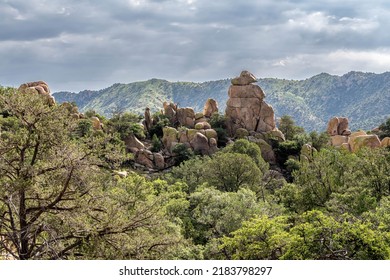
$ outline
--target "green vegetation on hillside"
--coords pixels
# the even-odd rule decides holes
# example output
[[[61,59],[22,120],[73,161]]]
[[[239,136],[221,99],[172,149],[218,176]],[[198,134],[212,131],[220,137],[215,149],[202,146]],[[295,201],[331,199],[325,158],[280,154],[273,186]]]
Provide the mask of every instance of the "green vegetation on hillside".
[[[327,145],[327,136],[315,132],[307,133],[289,116],[282,116],[280,129],[286,133],[287,141],[273,143],[277,163],[272,166],[263,160],[260,146],[245,139],[236,140],[210,156],[186,154],[186,150],[176,151],[180,158],[174,167],[163,172],[142,174],[130,164],[132,155],[126,151],[124,140],[129,135],[143,134],[139,116],[124,111],[102,121],[104,126],[96,128],[92,122],[97,113],[89,110],[83,118],[74,118],[74,107],[70,104],[49,106],[46,99],[37,94],[20,94],[17,90],[0,88],[0,259],[280,259],[390,259],[390,148],[362,149],[355,153],[335,149]],[[161,135],[144,135],[155,149],[160,150]],[[388,132],[389,120],[377,123],[384,133]],[[214,120],[223,134],[222,115],[218,115]],[[315,148],[305,152],[306,143]]]
[[[323,131],[329,119],[335,116],[341,116],[348,117],[350,121],[350,126],[353,130],[362,129],[369,130],[374,128],[390,116],[389,110],[390,106],[390,73],[377,74],[356,72],[351,72],[342,76],[334,76],[323,73],[305,80],[298,81],[281,79],[259,79],[258,84],[266,93],[267,102],[273,106],[276,116],[291,115],[298,125],[303,127],[308,131]],[[58,102],[71,101],[76,102],[81,111],[92,109],[103,115],[108,116],[119,110],[132,112],[138,114],[143,114],[145,108],[149,107],[153,112],[159,111],[164,101],[172,101],[182,107],[193,107],[197,112],[202,111],[207,98],[212,98],[218,101],[220,112],[224,112],[226,106],[228,89],[230,85],[230,79],[200,83],[182,82],[170,82],[163,80],[153,79],[148,81],[125,84],[115,84],[108,88],[98,91],[85,91],[78,93],[61,92],[53,94]]]

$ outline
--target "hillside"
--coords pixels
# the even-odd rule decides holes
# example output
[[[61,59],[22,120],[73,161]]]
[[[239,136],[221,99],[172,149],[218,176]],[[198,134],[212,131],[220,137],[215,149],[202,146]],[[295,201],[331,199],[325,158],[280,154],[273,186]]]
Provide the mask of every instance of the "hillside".
[[[267,102],[274,107],[276,116],[291,115],[298,125],[302,126],[307,130],[324,130],[327,122],[332,116],[345,116],[349,118],[352,129],[364,129],[368,130],[373,128],[390,116],[390,72],[379,74],[356,72],[350,72],[342,76],[331,75],[324,73],[317,75],[305,80],[291,80],[267,78],[259,79],[258,83],[266,94]],[[102,115],[110,116],[114,111],[130,111],[142,114],[145,107],[149,107],[153,112],[161,109],[163,101],[171,101],[178,103],[180,107],[192,107],[197,111],[201,111],[208,97],[217,100],[221,112],[224,112],[227,99],[227,93],[230,83],[229,79],[201,83],[183,82],[172,82],[156,79],[147,81],[124,84],[115,84],[108,88],[97,91],[83,91],[78,93],[64,92],[53,93],[57,102],[74,101],[79,107],[82,112],[92,108]]]

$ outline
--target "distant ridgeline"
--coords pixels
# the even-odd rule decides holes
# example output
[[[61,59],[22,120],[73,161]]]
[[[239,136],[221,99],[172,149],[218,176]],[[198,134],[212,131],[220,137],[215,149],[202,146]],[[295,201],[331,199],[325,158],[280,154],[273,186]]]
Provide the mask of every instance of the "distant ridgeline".
[[[259,79],[258,83],[264,91],[267,99],[274,109],[276,116],[291,115],[298,125],[302,126],[308,131],[325,131],[328,120],[334,116],[344,116],[349,119],[353,130],[361,129],[370,130],[390,117],[390,72],[379,74],[355,72],[351,72],[342,76],[335,76],[323,73],[305,80],[291,80],[267,78]],[[170,101],[177,104],[181,107],[192,107],[196,111],[201,111],[207,99],[211,98],[217,100],[221,112],[225,111],[228,97],[226,93],[231,83],[230,79],[199,83],[185,82],[172,82],[156,79],[146,81],[123,84],[115,84],[108,88],[97,91],[83,91],[78,93],[64,92],[57,92],[53,94],[57,102],[75,102],[82,112],[91,108],[100,114],[108,116],[117,111],[130,111],[136,113],[143,114],[144,108],[149,107],[152,112],[159,110],[163,101]]]

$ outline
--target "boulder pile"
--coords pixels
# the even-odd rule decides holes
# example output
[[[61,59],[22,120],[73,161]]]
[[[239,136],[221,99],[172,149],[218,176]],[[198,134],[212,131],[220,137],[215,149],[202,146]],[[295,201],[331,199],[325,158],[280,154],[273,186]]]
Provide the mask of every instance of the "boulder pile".
[[[34,82],[30,82],[22,84],[19,86],[18,91],[25,94],[38,94],[43,96],[46,97],[48,104],[51,106],[55,104],[55,100],[53,96],[51,96],[51,93],[47,83],[43,81],[38,81]]]
[[[331,145],[337,148],[343,148],[347,150],[352,152],[356,152],[364,147],[376,148],[377,147],[385,147],[390,146],[390,138],[388,142],[385,137],[381,142],[377,135],[373,134],[368,134],[364,131],[359,130],[355,132],[351,132],[348,127],[349,122],[347,117],[334,117],[328,122],[327,132],[331,138]]]

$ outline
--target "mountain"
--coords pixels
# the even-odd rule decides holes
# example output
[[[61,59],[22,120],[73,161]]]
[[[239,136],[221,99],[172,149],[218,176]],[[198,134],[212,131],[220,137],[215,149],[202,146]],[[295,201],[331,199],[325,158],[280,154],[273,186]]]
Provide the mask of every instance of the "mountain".
[[[320,131],[324,130],[329,119],[334,116],[344,116],[349,118],[351,130],[362,129],[368,130],[377,126],[390,116],[390,72],[381,74],[354,72],[350,72],[342,76],[338,76],[323,73],[304,80],[290,80],[270,78],[259,79],[258,85],[263,89],[266,95],[266,102],[274,107],[275,115],[279,117],[286,114],[291,115],[298,125],[303,126],[307,131],[315,130]],[[128,111],[143,114],[144,108],[148,107],[153,111],[161,110],[163,101],[172,101],[182,107],[192,107],[197,111],[202,111],[205,101],[209,98],[215,99],[219,105],[220,112],[224,112],[228,97],[227,93],[230,85],[230,79],[199,83],[187,82],[171,82],[164,80],[152,79],[147,81],[124,84],[117,83],[105,89],[97,91],[82,91],[78,93],[64,92],[57,92],[53,94],[57,102],[61,103],[67,101],[76,103],[81,111],[92,109],[103,115],[109,116],[116,111]]]

